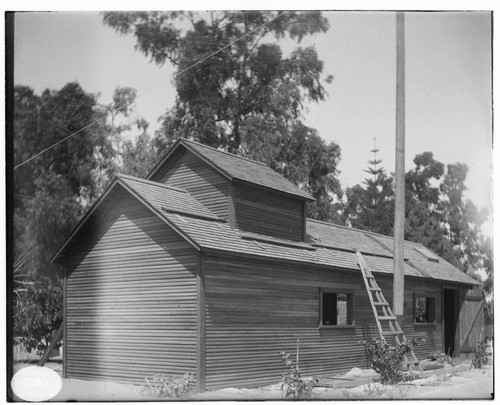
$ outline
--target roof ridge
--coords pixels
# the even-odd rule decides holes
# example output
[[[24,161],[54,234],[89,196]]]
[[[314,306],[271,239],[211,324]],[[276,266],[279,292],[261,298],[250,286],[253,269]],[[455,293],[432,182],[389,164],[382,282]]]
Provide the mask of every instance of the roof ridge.
[[[272,170],[268,165],[262,162],[242,156],[238,155],[222,150],[213,147],[197,142],[185,138],[181,138],[179,142],[186,142],[194,144],[200,146],[204,148],[210,149],[217,152],[236,158],[240,159],[266,167]]]
[[[121,173],[117,173],[115,177],[122,178],[123,178],[139,182],[150,185],[164,188],[180,192],[187,194],[190,194],[187,190],[177,187],[158,182],[153,181]]]
[[[372,232],[359,229],[347,226],[337,224],[329,222],[322,221],[310,218],[307,218],[307,221],[311,221],[339,228],[350,230],[363,233],[370,233],[374,235],[381,236],[385,236],[383,235]]]

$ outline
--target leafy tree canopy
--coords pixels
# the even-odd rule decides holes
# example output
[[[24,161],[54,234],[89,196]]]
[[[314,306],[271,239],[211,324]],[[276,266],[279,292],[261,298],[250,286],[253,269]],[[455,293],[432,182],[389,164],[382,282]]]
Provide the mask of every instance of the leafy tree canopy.
[[[160,66],[168,61],[178,69],[174,81],[177,91],[176,105],[161,118],[161,127],[149,146],[153,155],[159,156],[176,139],[183,137],[265,162],[294,183],[310,192],[318,200],[309,211],[310,216],[320,219],[334,221],[339,219],[339,211],[335,204],[341,194],[337,166],[341,155],[339,146],[333,143],[327,145],[319,136],[315,130],[304,125],[301,114],[305,101],[321,102],[325,98],[326,92],[321,82],[323,64],[313,47],[298,47],[286,56],[276,41],[285,37],[300,43],[305,36],[326,32],[329,28],[327,20],[318,12],[231,11],[205,13],[199,12],[103,12],[103,22],[121,33],[134,35],[137,41],[137,49]],[[129,154],[139,156],[144,154],[140,149],[148,145],[145,135],[138,146],[130,145]]]
[[[487,241],[481,231],[481,227],[487,218],[485,210],[479,210],[470,200],[466,199],[464,193],[466,189],[465,183],[468,169],[466,165],[462,163],[450,164],[446,166],[440,162],[435,160],[431,152],[426,152],[415,157],[414,161],[415,167],[406,174],[406,189],[405,200],[406,207],[405,238],[424,244],[445,259],[469,274],[476,276],[475,271],[482,268],[488,272],[488,259]]]
[[[492,270],[491,241],[482,235],[481,228],[487,216],[485,210],[479,210],[471,201],[466,199],[464,194],[466,190],[465,184],[468,168],[464,163],[458,163],[446,165],[436,160],[431,152],[425,152],[414,157],[414,167],[407,172],[405,178],[405,239],[423,244],[457,267],[477,278],[477,270],[484,269],[488,277],[484,284],[485,292],[490,293],[492,289]],[[367,172],[373,176],[364,180],[363,185],[357,185],[346,190],[346,197],[343,214],[347,222],[354,227],[388,235],[392,234],[394,210],[393,176],[387,176],[376,157],[369,162],[370,166]]]
[[[14,331],[27,347],[42,350],[61,320],[62,287],[58,266],[49,264],[50,258],[76,224],[88,205],[92,203],[102,191],[116,169],[115,136],[120,133],[120,129],[112,125],[113,119],[130,111],[135,92],[131,89],[117,89],[113,102],[110,106],[99,105],[96,96],[85,92],[78,83],[69,83],[60,90],[46,90],[40,95],[36,95],[32,89],[26,86],[14,86],[14,165],[18,166],[14,171],[14,258],[22,258],[16,268],[16,279],[19,284],[16,289]],[[110,111],[111,123],[102,119]],[[28,160],[46,149],[48,150],[31,160]]]

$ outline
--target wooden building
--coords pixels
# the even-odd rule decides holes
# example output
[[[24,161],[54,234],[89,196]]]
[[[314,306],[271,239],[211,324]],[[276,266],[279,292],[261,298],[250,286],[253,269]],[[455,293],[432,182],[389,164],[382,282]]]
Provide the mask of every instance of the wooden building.
[[[306,205],[312,198],[263,164],[185,140],[179,140],[145,180],[120,174],[82,219],[52,260],[66,266],[64,302],[64,377],[141,383],[154,373],[173,374],[194,373],[199,390],[236,386],[253,386],[278,382],[284,371],[280,356],[281,351],[293,352],[300,338],[302,375],[330,375],[366,365],[365,351],[359,340],[377,335],[376,326],[355,253],[361,251],[390,303],[392,294],[392,238],[306,218]],[[468,291],[479,283],[420,245],[405,242],[405,334],[419,342],[414,353],[422,358],[435,351],[459,355],[462,329],[460,315]]]

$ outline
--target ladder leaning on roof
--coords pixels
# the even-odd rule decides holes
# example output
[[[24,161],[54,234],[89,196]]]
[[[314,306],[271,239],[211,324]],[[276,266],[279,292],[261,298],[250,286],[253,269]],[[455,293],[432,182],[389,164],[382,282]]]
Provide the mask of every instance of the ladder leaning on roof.
[[[368,266],[363,256],[360,251],[356,251],[358,262],[364,281],[367,292],[381,339],[385,342],[387,336],[393,336],[397,345],[399,345],[406,340],[404,333],[399,324],[383,294]],[[423,371],[419,361],[414,353],[413,349],[410,347],[409,360],[407,355],[404,355],[403,360],[403,365],[407,366],[410,371],[412,366],[416,366],[421,371]],[[382,326],[382,322],[388,322],[389,329],[384,330]],[[380,308],[382,314],[378,313]]]

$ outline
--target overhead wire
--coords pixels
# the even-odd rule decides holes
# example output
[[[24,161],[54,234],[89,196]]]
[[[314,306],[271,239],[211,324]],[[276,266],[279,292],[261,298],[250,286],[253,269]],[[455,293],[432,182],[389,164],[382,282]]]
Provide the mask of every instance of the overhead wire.
[[[293,136],[291,133],[285,152],[283,156],[283,162],[285,162],[292,142]],[[333,40],[333,35],[332,35],[329,42],[328,49],[325,59],[327,59],[331,51]],[[324,107],[325,103],[323,103],[320,108],[320,111],[317,116],[313,128],[316,127],[318,121]],[[305,148],[302,152],[302,153],[300,161],[302,161],[304,156],[305,150]]]
[[[351,89],[340,110],[335,119],[331,129],[329,132],[328,137],[330,137],[334,130],[340,117],[341,117],[356,88],[359,83],[361,77],[369,62],[372,57],[374,52],[383,33],[388,28],[385,24],[380,30],[371,47],[370,46],[370,51],[364,61],[356,77],[354,84]]]
[[[178,76],[186,72],[221,52],[267,25],[275,21],[286,13],[286,10],[272,19],[262,24],[222,47],[184,69],[174,75]],[[107,113],[62,139],[22,162],[14,167],[14,170],[24,165],[42,155],[60,144],[73,137],[92,126],[108,117],[109,113],[108,111]],[[136,98],[136,100],[143,97],[148,94],[153,90],[167,82],[167,81],[171,79],[165,80],[154,86]],[[125,103],[119,107],[114,111],[119,111],[127,106]]]
[[[374,50],[378,44],[381,37],[387,26],[383,26],[380,30],[373,44],[369,53],[357,75],[356,80],[351,90],[333,124],[332,128],[329,133],[329,137],[332,134],[338,120],[346,106],[352,95],[357,85],[362,74],[373,54]],[[318,154],[315,159],[311,167],[308,177],[309,177],[313,170],[321,154]],[[341,60],[344,58],[345,52],[342,54]],[[344,49],[344,51],[347,49],[347,45]]]

